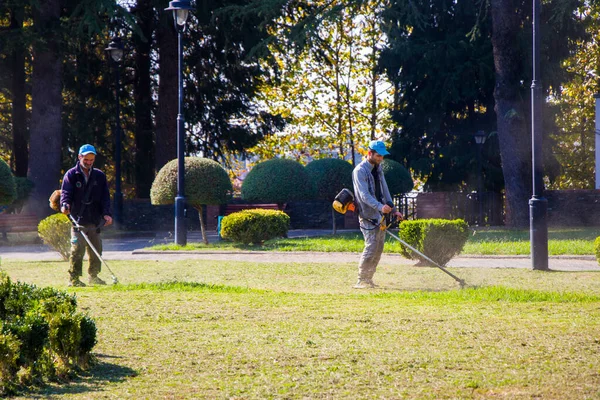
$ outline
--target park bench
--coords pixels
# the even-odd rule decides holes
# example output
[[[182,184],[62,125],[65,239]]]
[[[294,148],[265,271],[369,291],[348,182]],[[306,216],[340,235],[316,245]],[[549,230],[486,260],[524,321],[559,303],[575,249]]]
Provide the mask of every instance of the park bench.
[[[2,239],[7,241],[7,233],[11,232],[26,232],[37,231],[39,221],[37,216],[33,214],[0,214],[0,233],[2,233]]]
[[[248,209],[264,209],[279,210],[278,205],[276,204],[227,204],[224,209],[223,215],[226,216],[232,213]]]

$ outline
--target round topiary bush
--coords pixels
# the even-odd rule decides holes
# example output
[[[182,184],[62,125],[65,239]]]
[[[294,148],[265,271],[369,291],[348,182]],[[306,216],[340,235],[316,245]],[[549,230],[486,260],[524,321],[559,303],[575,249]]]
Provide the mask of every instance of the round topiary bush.
[[[291,201],[310,200],[314,193],[314,186],[303,166],[296,161],[287,159],[272,159],[258,164],[252,168],[244,180],[242,185],[241,192],[242,198],[248,202],[263,203],[277,203],[282,208],[283,204]]]
[[[258,209],[252,209],[233,213],[223,218],[221,224],[221,235],[224,239],[246,244],[259,244],[267,240],[279,237],[286,237],[290,224],[290,217],[282,211]]]
[[[67,216],[61,213],[60,213],[49,216],[38,223],[38,235],[43,241],[45,243],[58,252],[64,260],[68,260],[69,258],[71,244],[70,242],[72,225]]]
[[[202,210],[202,205],[216,205],[226,203],[231,197],[233,189],[229,176],[222,166],[213,160],[196,157],[186,157],[184,161],[185,165],[185,201],[198,210],[200,219],[203,241],[208,243],[205,231],[205,225]],[[178,160],[176,159],[166,164],[158,173],[151,187],[151,204],[156,205],[163,205],[174,204],[177,191]]]
[[[410,192],[414,187],[414,182],[409,172],[406,168],[396,161],[391,159],[385,159],[382,163],[382,167],[389,191],[392,196],[396,196]]]
[[[353,186],[352,177],[353,167],[349,162],[339,159],[320,159],[308,163],[305,169],[310,179],[314,184],[315,188],[315,198],[322,200],[333,201],[336,195],[345,187],[353,192]]]
[[[9,205],[15,200],[17,196],[16,185],[14,178],[9,166],[4,160],[0,159],[0,205]]]

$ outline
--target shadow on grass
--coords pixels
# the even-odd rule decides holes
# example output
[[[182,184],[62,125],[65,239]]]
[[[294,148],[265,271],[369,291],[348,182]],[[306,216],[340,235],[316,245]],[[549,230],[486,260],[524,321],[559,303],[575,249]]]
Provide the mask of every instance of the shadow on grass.
[[[131,368],[104,361],[104,359],[113,359],[122,358],[109,355],[101,354],[95,354],[98,359],[96,364],[88,370],[81,372],[70,382],[63,384],[52,383],[38,389],[20,393],[20,396],[27,396],[27,398],[39,399],[46,398],[53,395],[69,395],[80,394],[89,392],[102,391],[104,387],[109,384],[119,383],[133,377],[137,376],[137,372]]]

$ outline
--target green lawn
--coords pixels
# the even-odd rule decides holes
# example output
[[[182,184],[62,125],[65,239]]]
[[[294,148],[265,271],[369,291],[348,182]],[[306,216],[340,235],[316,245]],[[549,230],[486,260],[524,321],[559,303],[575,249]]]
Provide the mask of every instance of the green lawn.
[[[271,240],[260,246],[242,245],[224,241],[206,246],[202,243],[190,243],[184,247],[171,244],[155,245],[151,249],[160,250],[233,250],[302,251],[335,252],[361,252],[363,248],[363,241],[361,233],[344,233],[335,235],[327,235],[318,237]],[[526,255],[530,254],[529,230],[496,229],[483,229],[473,230],[461,254],[486,255]],[[596,237],[600,236],[600,229],[594,228],[572,228],[568,229],[549,229],[549,255],[594,255],[593,244]],[[394,253],[400,253],[400,244],[395,240],[388,237],[385,252]]]
[[[583,399],[600,397],[600,272],[547,273],[517,269],[450,269],[470,284],[470,289],[458,290],[455,282],[437,269],[407,266],[381,266],[375,277],[381,288],[359,292],[350,288],[356,274],[356,264],[285,263],[281,264],[187,260],[178,262],[114,261],[110,265],[123,284],[115,286],[76,289],[79,306],[95,319],[98,326],[97,365],[73,383],[65,385],[54,384],[21,398],[87,399],[106,398],[131,399],[197,399],[284,399],[513,398]],[[65,262],[27,262],[2,260],[2,267],[12,278],[41,285],[63,286],[67,276]]]

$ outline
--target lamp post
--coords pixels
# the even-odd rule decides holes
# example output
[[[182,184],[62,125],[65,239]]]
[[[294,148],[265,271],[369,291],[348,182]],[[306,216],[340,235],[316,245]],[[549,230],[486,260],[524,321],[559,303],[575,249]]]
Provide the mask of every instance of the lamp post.
[[[478,223],[481,227],[483,224],[483,180],[482,157],[482,147],[486,140],[487,136],[484,131],[481,130],[476,132],[474,136],[477,147],[478,171],[478,194],[479,216]]]
[[[119,65],[123,58],[124,52],[124,47],[120,37],[114,36],[105,51],[109,54],[110,59],[115,71],[115,88],[116,110],[115,135],[115,185],[114,208],[114,220],[117,227],[122,227],[122,212],[123,198],[121,186],[121,160],[122,138],[120,119],[120,76]]]
[[[184,0],[178,1],[174,0],[169,2],[169,7],[165,9],[173,12],[175,27],[178,33],[178,76],[179,94],[177,124],[177,148],[178,166],[177,189],[177,195],[175,199],[175,243],[184,246],[187,242],[187,234],[184,217],[185,201],[185,186],[184,177],[185,173],[184,160],[185,135],[184,128],[183,103],[183,48],[182,37],[187,21],[189,13],[193,8],[189,0]]]
[[[541,23],[541,0],[533,0],[533,78],[531,87],[532,107],[532,163],[533,185],[533,195],[529,201],[530,215],[530,234],[532,269],[537,270],[548,270],[548,240],[547,217],[547,201],[543,196],[542,138],[541,123],[542,99],[542,85],[539,79],[540,65],[540,53],[541,43],[540,39]]]

